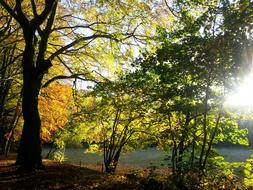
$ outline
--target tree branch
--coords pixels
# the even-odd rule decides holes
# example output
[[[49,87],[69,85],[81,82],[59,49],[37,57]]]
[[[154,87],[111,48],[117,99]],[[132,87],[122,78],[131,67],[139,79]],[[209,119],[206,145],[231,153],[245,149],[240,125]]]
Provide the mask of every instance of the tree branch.
[[[25,29],[27,29],[29,25],[29,21],[26,16],[25,17],[23,10],[22,12],[22,7],[21,5],[22,1],[20,0],[16,0],[16,6],[15,8],[17,12],[17,16],[19,20],[17,20],[23,29],[27,28]]]
[[[63,67],[66,67],[68,71],[72,74],[73,74],[73,72],[69,66],[59,57],[61,56],[57,56],[58,60],[65,66]]]
[[[53,27],[52,31],[62,30],[66,29],[70,29],[83,28],[89,28],[94,25],[101,24],[108,24],[105,22],[95,22],[90,24],[84,25],[80,25],[70,26],[66,26],[54,28]]]
[[[40,36],[41,34],[41,41],[39,45],[39,51],[37,61],[37,67],[39,71],[40,69],[40,67],[45,67],[45,60],[44,62],[45,57],[45,53],[47,48],[48,42],[49,37],[51,29],[53,25],[56,13],[57,5],[58,2],[56,1],[53,5],[53,6],[44,30],[39,32]],[[52,67],[52,64],[48,64],[46,70],[48,70],[51,65]],[[38,25],[38,32],[40,29],[40,27]],[[50,62],[51,62],[51,60],[47,60]]]
[[[4,7],[5,10],[16,20],[20,23],[20,19],[14,11],[15,10],[11,10],[13,9],[3,0],[0,0],[0,5],[1,3],[2,7]]]
[[[34,17],[31,21],[32,24],[34,28],[38,28],[45,20],[49,14],[52,10],[53,7],[56,2],[57,4],[57,0],[45,0],[45,7],[43,11],[40,15]]]
[[[53,60],[54,58],[70,48],[74,46],[83,41],[85,41],[97,38],[103,38],[112,39],[117,41],[119,41],[111,36],[113,35],[107,34],[108,35],[104,34],[94,34],[94,35],[83,37],[80,38],[74,41],[63,47],[59,49],[51,55],[48,59]]]
[[[2,36],[7,32],[10,27],[11,22],[13,17],[11,16],[9,20],[8,18],[8,21],[4,24],[3,25],[3,29],[0,30],[0,36]]]
[[[38,16],[35,2],[34,0],[29,0],[31,1],[32,9],[34,17],[37,17]]]
[[[164,0],[165,3],[167,7],[172,14],[174,16],[178,18],[179,18],[179,15],[176,14],[174,10],[170,7],[167,1],[168,0]]]
[[[83,78],[84,76],[85,78],[85,74],[73,74],[68,76],[64,75],[59,75],[52,78],[47,81],[42,87],[43,88],[47,87],[49,84],[57,80],[64,79],[79,79],[83,81],[89,81],[93,82],[97,84],[99,84],[99,82],[95,81],[95,80]]]

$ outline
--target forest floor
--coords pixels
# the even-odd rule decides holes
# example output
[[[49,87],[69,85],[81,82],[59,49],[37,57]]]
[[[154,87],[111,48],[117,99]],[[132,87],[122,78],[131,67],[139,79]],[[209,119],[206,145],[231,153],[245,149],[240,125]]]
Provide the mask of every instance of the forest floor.
[[[0,157],[0,190],[14,190],[12,189],[24,190],[37,189],[35,190],[56,189],[64,189],[69,190],[73,189],[77,190],[82,189],[95,189],[99,190],[106,189],[119,190],[128,189],[143,189],[147,182],[150,175],[154,175],[153,169],[123,167],[121,165],[115,175],[108,175],[104,174],[101,170],[101,166],[95,165],[82,165],[82,167],[75,165],[67,164],[63,164],[56,162],[48,160],[42,160],[45,165],[45,170],[39,170],[34,172],[26,173],[16,173],[17,167],[13,165],[15,161],[15,157],[16,156],[12,155],[8,158]],[[156,173],[160,173],[161,176],[165,176],[165,171],[167,176],[169,171],[157,170]],[[137,173],[139,177],[136,178]]]

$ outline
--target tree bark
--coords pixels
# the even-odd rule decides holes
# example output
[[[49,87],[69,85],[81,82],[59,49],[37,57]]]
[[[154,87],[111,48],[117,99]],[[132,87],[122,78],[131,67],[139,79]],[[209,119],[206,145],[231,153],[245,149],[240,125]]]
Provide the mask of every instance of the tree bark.
[[[12,83],[13,80],[5,80],[8,79],[11,75],[9,70],[8,69],[10,56],[11,57],[15,56],[9,52],[11,52],[11,49],[7,48],[7,49],[3,51],[3,57],[0,64],[1,68],[0,66],[0,95],[1,93],[0,100],[0,150],[1,148],[0,153],[1,155],[4,154],[4,142],[5,137],[4,137],[7,130],[6,116],[5,115],[6,108],[5,108],[7,100]]]
[[[22,109],[24,124],[17,156],[16,164],[22,166],[20,167],[29,170],[38,169],[42,167],[42,161],[41,152],[42,152],[40,136],[41,124],[38,108],[38,98],[41,86],[41,82],[43,77],[44,76],[37,72],[35,65],[34,58],[35,48],[32,43],[32,38],[30,43],[26,41],[26,47],[23,56],[22,64],[23,70],[23,88],[22,105]]]
[[[213,143],[213,141],[215,137],[218,130],[218,128],[221,116],[221,112],[219,112],[218,115],[218,117],[217,117],[215,126],[214,131],[211,135],[211,138],[208,144],[208,147],[204,158],[203,165],[202,164],[203,169],[205,168],[208,156],[209,156]]]
[[[203,170],[204,169],[203,166],[203,161],[206,148],[207,140],[208,135],[207,132],[207,118],[208,108],[209,92],[209,84],[207,84],[206,88],[204,104],[204,110],[203,127],[203,139],[202,143],[201,150],[199,158],[199,170]]]
[[[173,146],[171,155],[172,169],[172,174],[175,174],[177,169],[176,164],[177,166],[177,144],[175,140],[173,143]]]
[[[25,81],[24,79],[24,92],[22,106],[23,112],[24,124],[22,134],[18,151],[18,154],[16,162],[19,165],[33,169],[41,167],[42,163],[41,152],[42,151],[41,146],[40,133],[41,123],[38,110],[38,95],[39,91],[38,86],[40,86],[40,81],[36,80],[37,81]]]
[[[122,148],[123,147],[119,147],[119,148],[116,153],[116,154],[109,158],[109,159],[104,161],[105,167],[105,172],[108,173],[115,173],[117,165],[118,165],[118,162]]]

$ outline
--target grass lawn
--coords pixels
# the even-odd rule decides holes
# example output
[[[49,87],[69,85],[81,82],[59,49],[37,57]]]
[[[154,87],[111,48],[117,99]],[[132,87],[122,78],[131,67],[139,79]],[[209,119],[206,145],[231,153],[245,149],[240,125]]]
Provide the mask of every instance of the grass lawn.
[[[157,166],[157,167],[166,166],[165,158],[168,158],[168,153],[162,151],[155,148],[151,148],[143,150],[139,150],[127,153],[122,153],[119,163],[122,165],[138,166],[142,167]],[[85,153],[85,149],[79,148],[67,148],[65,152],[66,161],[67,163],[78,164],[78,165],[83,164],[93,164],[102,165],[103,161],[103,155],[95,153]],[[251,148],[238,146],[234,146],[220,146],[216,147],[218,152],[224,157],[226,161],[231,162],[243,162],[247,159],[253,154],[253,150]],[[45,148],[42,153],[46,154],[49,150]]]

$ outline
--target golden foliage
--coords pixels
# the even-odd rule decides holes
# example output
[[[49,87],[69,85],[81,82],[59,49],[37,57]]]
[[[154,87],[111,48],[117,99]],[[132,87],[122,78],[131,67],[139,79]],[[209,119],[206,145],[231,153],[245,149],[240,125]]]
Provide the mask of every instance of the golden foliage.
[[[41,95],[39,101],[39,109],[41,116],[41,123],[42,127],[41,136],[43,142],[48,142],[50,141],[52,136],[57,130],[62,129],[63,129],[67,122],[68,122],[68,118],[74,104],[73,103],[72,90],[71,86],[64,84],[55,83],[42,90]]]

